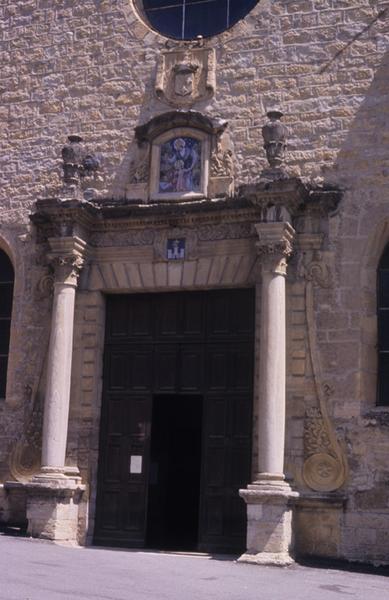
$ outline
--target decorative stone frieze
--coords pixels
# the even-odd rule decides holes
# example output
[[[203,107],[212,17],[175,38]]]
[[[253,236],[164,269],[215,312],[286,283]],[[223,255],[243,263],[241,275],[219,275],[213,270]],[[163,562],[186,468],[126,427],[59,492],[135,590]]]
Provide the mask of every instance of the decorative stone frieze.
[[[255,238],[255,229],[253,224],[249,223],[223,223],[216,225],[208,225],[200,226],[197,231],[198,239],[201,241],[212,241],[226,239],[240,239]]]

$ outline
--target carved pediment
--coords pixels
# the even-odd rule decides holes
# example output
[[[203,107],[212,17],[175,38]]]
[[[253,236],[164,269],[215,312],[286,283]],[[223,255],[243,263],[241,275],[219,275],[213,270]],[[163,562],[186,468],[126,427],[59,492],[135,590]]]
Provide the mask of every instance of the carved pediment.
[[[135,128],[135,135],[138,145],[146,142],[150,142],[159,135],[171,129],[184,127],[198,129],[212,135],[221,135],[227,127],[229,123],[225,120],[217,117],[211,117],[195,111],[170,111],[156,116],[146,123]]]

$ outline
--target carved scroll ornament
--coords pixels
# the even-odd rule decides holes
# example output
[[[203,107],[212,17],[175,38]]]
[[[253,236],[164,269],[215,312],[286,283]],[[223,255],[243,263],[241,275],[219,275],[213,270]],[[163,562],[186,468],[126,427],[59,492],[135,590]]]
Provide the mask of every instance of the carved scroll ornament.
[[[147,183],[149,179],[150,165],[150,145],[147,141],[139,144],[137,150],[133,159],[130,164],[129,173],[129,183],[132,184]]]
[[[32,409],[27,418],[23,433],[11,452],[9,467],[11,474],[16,481],[24,482],[28,481],[31,477],[39,471],[41,462],[42,430],[43,417],[42,404],[39,397],[36,395]]]
[[[216,177],[228,177],[233,178],[234,174],[234,168],[233,155],[232,150],[229,149],[224,151],[221,149],[217,149],[213,151],[211,158],[211,176]]]
[[[302,474],[305,482],[312,490],[320,492],[330,492],[339,489],[345,482],[347,470],[346,459],[338,441],[334,428],[328,414],[327,403],[333,392],[332,386],[323,381],[319,351],[317,345],[317,335],[314,308],[313,290],[315,286],[329,288],[332,284],[330,268],[324,261],[320,252],[315,251],[312,260],[305,265],[303,255],[299,265],[299,273],[306,281],[305,292],[309,349],[315,385],[319,406],[307,411],[304,426],[304,453],[305,457]]]
[[[45,379],[45,367],[49,343],[50,327],[50,321],[48,318],[45,327],[43,331],[39,346],[41,352],[35,378],[31,385],[27,385],[25,389],[25,398],[26,406],[23,430],[19,438],[10,452],[9,468],[11,475],[15,480],[23,483],[29,481],[33,475],[39,472],[41,465],[42,431],[43,425],[43,387]]]

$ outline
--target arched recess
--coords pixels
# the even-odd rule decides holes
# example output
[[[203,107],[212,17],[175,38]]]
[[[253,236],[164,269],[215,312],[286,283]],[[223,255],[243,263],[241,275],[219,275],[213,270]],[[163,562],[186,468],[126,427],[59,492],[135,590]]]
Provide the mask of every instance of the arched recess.
[[[377,339],[378,343],[377,370],[377,405],[382,406],[389,406],[389,242],[385,248],[379,263],[377,273]]]
[[[0,238],[0,253],[6,256],[12,267],[14,278],[11,319],[11,324],[8,351],[8,358],[5,396],[1,395],[1,401],[5,400],[8,405],[15,406],[21,403],[23,398],[20,392],[20,381],[18,382],[16,376],[18,339],[22,331],[21,320],[22,312],[20,304],[24,294],[25,285],[24,276],[24,262],[22,258],[21,251],[20,240],[19,236],[24,234],[24,229],[16,230],[2,230]]]
[[[362,261],[360,273],[361,307],[361,348],[360,379],[360,395],[362,407],[366,409],[372,408],[381,403],[377,401],[377,388],[379,365],[377,348],[379,344],[378,322],[377,315],[378,297],[377,274],[386,249],[389,243],[389,218],[385,218],[372,232],[368,239]],[[387,405],[389,405],[389,397]]]
[[[15,277],[13,264],[5,251],[0,249],[0,399],[5,399],[6,395],[7,376],[9,357],[9,353],[11,330],[12,308],[13,304],[14,282]]]

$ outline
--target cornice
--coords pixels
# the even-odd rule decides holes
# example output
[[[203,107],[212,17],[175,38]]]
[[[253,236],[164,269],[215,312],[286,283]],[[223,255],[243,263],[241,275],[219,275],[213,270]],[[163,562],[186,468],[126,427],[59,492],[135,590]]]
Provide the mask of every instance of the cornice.
[[[341,197],[340,190],[311,189],[297,177],[271,182],[260,182],[241,186],[237,195],[233,198],[204,199],[193,201],[144,204],[133,200],[119,200],[107,198],[84,201],[73,199],[49,198],[37,200],[35,212],[29,217],[44,238],[60,235],[88,235],[92,233],[99,233],[148,229],[163,229],[175,227],[198,227],[204,225],[211,225],[268,222],[289,220],[293,223],[295,217],[310,211],[323,216],[337,208]],[[287,208],[290,217],[276,213],[271,207]]]
[[[209,200],[172,204],[155,204],[147,205],[109,200],[101,201],[97,204],[89,202],[63,201],[56,199],[48,200],[39,200],[36,205],[36,212],[30,216],[31,220],[39,229],[48,231],[54,227],[59,229],[63,224],[72,223],[91,233],[102,233],[110,231],[123,231],[149,228],[162,229],[170,227],[191,227],[205,225],[250,222],[257,222],[260,218],[260,211],[242,198],[235,201],[228,199]]]
[[[342,198],[343,191],[339,189],[326,187],[321,187],[315,186],[310,183],[299,178],[287,178],[273,181],[261,180],[255,183],[243,185],[239,187],[238,196],[245,199],[253,205],[264,209],[272,205],[286,207],[291,213],[294,216],[310,211],[318,211],[323,215],[332,213],[337,209]]]

